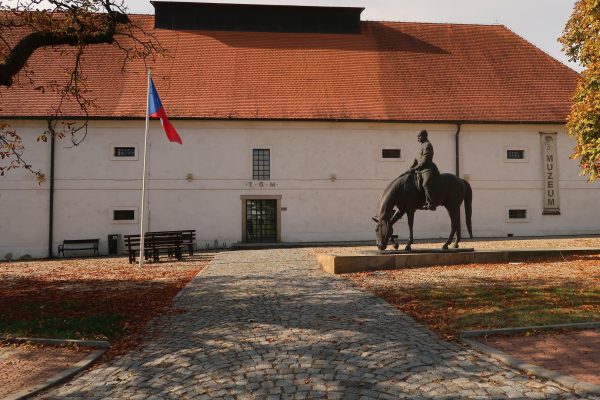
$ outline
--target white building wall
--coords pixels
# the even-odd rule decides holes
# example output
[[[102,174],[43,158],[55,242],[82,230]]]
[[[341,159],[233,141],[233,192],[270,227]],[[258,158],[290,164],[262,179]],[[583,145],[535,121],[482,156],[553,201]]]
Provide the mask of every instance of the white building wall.
[[[149,230],[196,229],[199,247],[242,241],[242,195],[282,195],[281,238],[284,242],[370,240],[374,237],[371,216],[375,215],[380,194],[390,181],[409,167],[419,148],[416,138],[419,129],[428,129],[435,149],[435,161],[443,172],[455,173],[455,124],[193,121],[174,121],[185,145],[169,143],[157,121],[152,122],[149,170]],[[600,198],[600,184],[591,184],[578,175],[577,161],[568,159],[574,142],[564,134],[564,126],[516,125],[463,125],[460,135],[461,175],[471,182],[474,191],[473,224],[475,236],[540,235],[598,233],[600,214],[592,211]],[[63,239],[101,238],[101,253],[107,254],[107,234],[129,234],[139,232],[139,222],[112,222],[112,208],[139,209],[142,167],[143,121],[95,121],[90,124],[90,133],[81,145],[70,149],[66,140],[56,142],[54,249]],[[10,251],[17,257],[26,253],[38,257],[47,256],[48,224],[48,182],[38,185],[33,175],[24,171],[15,171],[0,179],[0,258]],[[543,195],[540,132],[558,132],[559,152],[561,215],[542,215]],[[45,123],[38,121],[13,121],[13,125],[26,140],[26,158],[47,172],[49,167],[49,143],[35,143],[35,137],[45,129]],[[436,212],[418,212],[415,223],[415,238],[447,237],[450,221],[443,207]],[[252,180],[252,148],[271,148],[271,180],[261,187]],[[138,160],[114,160],[113,146],[137,146]],[[509,207],[527,208],[529,218],[524,222],[508,222],[506,213]],[[506,162],[505,154],[508,147],[526,149],[526,162]],[[403,151],[401,161],[381,160],[381,148],[399,148]],[[396,233],[402,238],[407,236],[406,221],[397,223]]]
[[[510,232],[516,236],[527,235],[548,235],[600,233],[600,215],[593,210],[600,199],[600,184],[587,182],[585,177],[579,176],[578,161],[569,159],[575,142],[565,134],[564,126],[537,126],[521,125],[509,126],[487,125],[466,125],[461,134],[461,175],[468,178],[474,190],[474,223],[476,234],[480,236],[505,236]],[[543,171],[540,132],[558,132],[558,169],[561,207],[561,215],[542,215],[543,207]],[[508,208],[527,209],[528,219],[524,221],[507,221]],[[524,162],[507,161],[505,155],[508,148],[525,150],[526,158]]]
[[[0,178],[0,259],[4,259],[7,253],[12,253],[14,259],[25,254],[44,256],[48,255],[48,229],[49,213],[48,184],[38,184],[35,175],[23,169],[17,169],[8,172]],[[26,160],[36,168],[46,172],[49,170],[49,155],[50,144],[36,141],[37,136],[45,130],[47,123],[38,121],[12,121],[11,126],[17,130],[22,136],[24,146],[27,150],[25,154]]]

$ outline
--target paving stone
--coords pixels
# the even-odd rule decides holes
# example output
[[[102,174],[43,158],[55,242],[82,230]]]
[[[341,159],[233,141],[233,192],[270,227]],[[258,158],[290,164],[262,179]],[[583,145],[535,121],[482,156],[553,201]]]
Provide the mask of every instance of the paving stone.
[[[222,252],[175,298],[174,307],[188,312],[158,317],[147,324],[147,338],[136,351],[99,366],[41,397],[58,399],[173,398],[213,399],[217,398],[298,399],[335,398],[351,399],[514,398],[550,398],[571,399],[584,398],[566,388],[528,377],[492,359],[453,343],[442,341],[433,333],[381,299],[353,287],[347,280],[320,272],[313,256],[305,249],[279,249],[273,250]]]

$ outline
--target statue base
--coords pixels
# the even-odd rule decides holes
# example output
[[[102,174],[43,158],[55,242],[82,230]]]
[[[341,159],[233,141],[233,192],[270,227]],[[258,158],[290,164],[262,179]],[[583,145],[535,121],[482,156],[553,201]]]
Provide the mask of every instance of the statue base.
[[[459,248],[455,249],[450,247],[448,250],[436,249],[414,249],[409,251],[403,250],[384,250],[364,251],[357,254],[364,254],[368,255],[377,254],[384,254],[382,255],[391,254],[437,254],[452,253],[475,252],[474,248]]]
[[[425,267],[477,263],[521,262],[533,259],[546,258],[560,258],[569,255],[600,255],[600,248],[546,249],[528,249],[475,251],[469,248],[445,250],[423,249],[409,251],[374,251],[351,254],[322,254],[317,256],[317,261],[321,269],[329,273],[335,274],[395,269],[414,268]]]

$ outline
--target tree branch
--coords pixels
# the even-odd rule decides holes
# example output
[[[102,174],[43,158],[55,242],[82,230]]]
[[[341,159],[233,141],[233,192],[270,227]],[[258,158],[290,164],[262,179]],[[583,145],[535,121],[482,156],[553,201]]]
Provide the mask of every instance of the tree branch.
[[[87,45],[102,44],[113,44],[118,25],[127,25],[131,23],[129,17],[123,12],[113,10],[111,1],[103,1],[106,14],[90,14],[85,18],[81,18],[74,7],[59,1],[52,1],[53,4],[62,9],[67,9],[70,14],[63,18],[69,18],[72,23],[66,28],[58,29],[43,29],[32,32],[22,38],[10,51],[0,65],[0,86],[11,87],[14,78],[24,67],[29,59],[36,50],[43,47],[66,45],[83,47]]]
[[[153,32],[131,21],[128,16],[124,0],[20,0],[13,2],[10,8],[4,0],[0,0],[0,86],[22,85],[22,78],[27,78],[29,86],[43,93],[49,90],[58,94],[59,99],[48,117],[48,129],[37,137],[37,141],[45,142],[51,137],[70,139],[71,147],[79,145],[87,136],[89,109],[95,102],[87,96],[87,88],[82,61],[88,45],[111,44],[124,53],[124,62],[140,58],[146,61],[166,52]],[[52,79],[36,86],[33,73],[26,64],[37,49],[63,45],[60,49],[62,56],[70,56],[74,53],[72,68],[67,69],[67,79],[62,83]],[[40,183],[44,181],[44,173],[35,170],[23,157],[24,148],[21,138],[14,129],[0,120],[0,175],[20,167],[34,173]],[[62,121],[62,108],[66,101],[74,101],[82,112],[82,118],[78,121]],[[75,52],[65,50],[66,46],[75,48]],[[52,10],[41,10],[49,4]],[[61,56],[60,63],[65,63]]]

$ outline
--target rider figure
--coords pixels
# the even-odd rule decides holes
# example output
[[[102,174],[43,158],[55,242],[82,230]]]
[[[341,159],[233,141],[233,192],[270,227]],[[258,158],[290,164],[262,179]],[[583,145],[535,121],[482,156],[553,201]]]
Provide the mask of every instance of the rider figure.
[[[421,150],[419,156],[415,161],[413,165],[410,169],[411,172],[420,174],[422,178],[422,184],[424,189],[426,200],[423,209],[432,210],[436,209],[434,202],[432,201],[431,188],[432,178],[438,174],[439,174],[437,167],[433,162],[433,157],[434,153],[432,144],[428,140],[428,134],[427,130],[421,130],[418,135],[418,140],[421,144]]]

